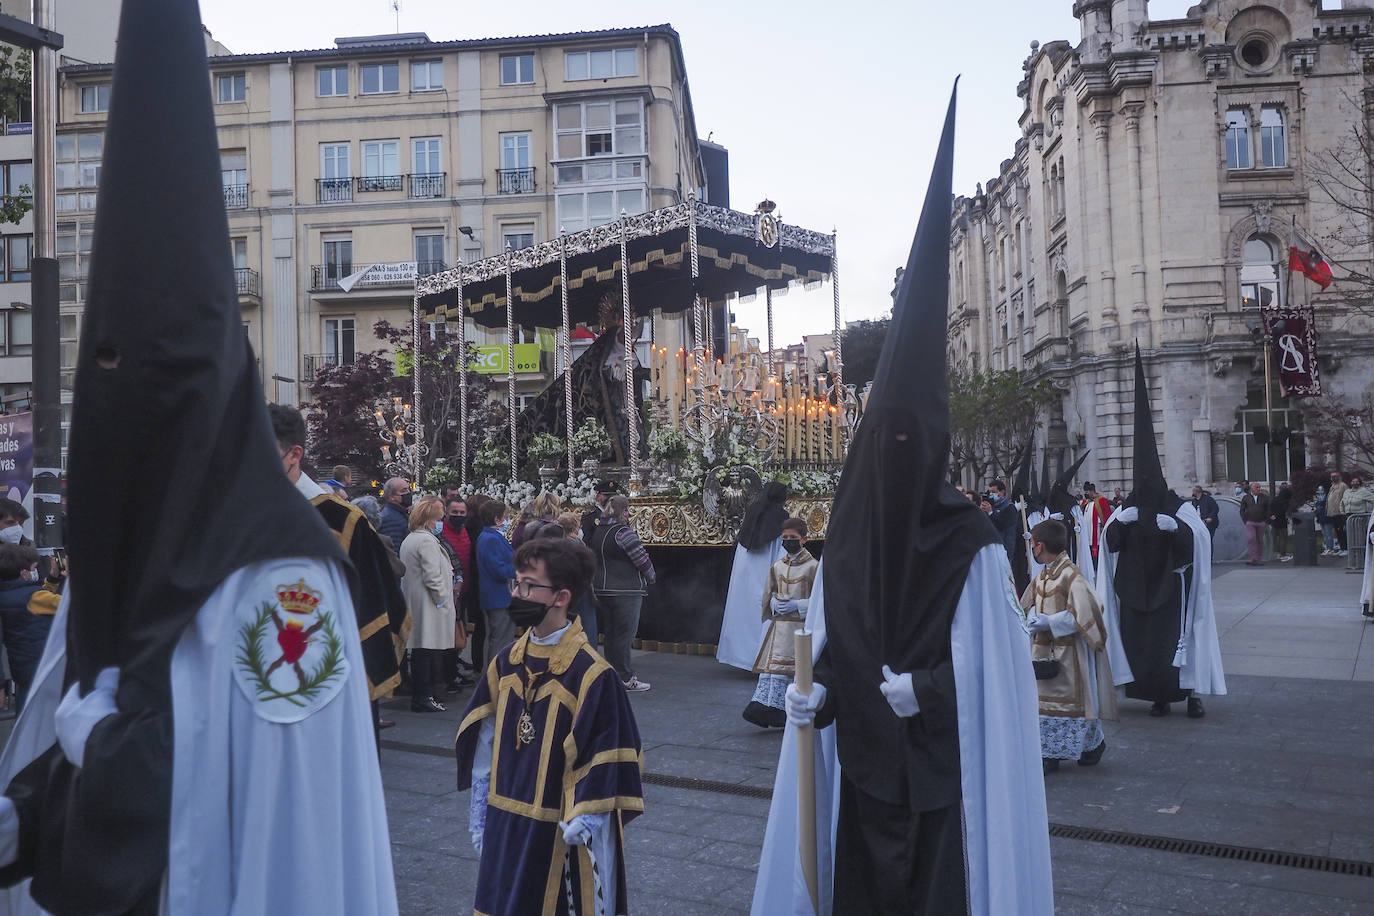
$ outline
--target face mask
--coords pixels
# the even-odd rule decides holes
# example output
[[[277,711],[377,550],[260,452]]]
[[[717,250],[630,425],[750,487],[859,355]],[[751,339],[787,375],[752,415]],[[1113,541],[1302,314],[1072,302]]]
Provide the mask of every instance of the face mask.
[[[11,544],[19,544],[23,534],[22,526],[14,525],[0,530],[0,541]]]
[[[509,531],[512,523],[510,519],[506,519],[499,525],[499,529],[503,534]]]
[[[450,526],[455,529],[460,529],[465,525],[466,519],[466,515],[455,515],[457,514],[448,516]]]
[[[782,545],[785,551],[789,554],[795,554],[801,550],[801,540],[788,538],[782,540]]]
[[[507,610],[512,622],[518,627],[534,627],[542,621],[548,612],[549,606],[512,594]]]
[[[441,520],[435,522],[432,528],[433,533],[437,536],[442,534],[443,528],[443,524]]]
[[[1234,490],[1235,495],[1242,495],[1243,493],[1242,488],[1238,487],[1237,486]]]
[[[407,509],[411,508],[413,499],[412,494],[408,492],[402,496],[400,504],[403,508]]]

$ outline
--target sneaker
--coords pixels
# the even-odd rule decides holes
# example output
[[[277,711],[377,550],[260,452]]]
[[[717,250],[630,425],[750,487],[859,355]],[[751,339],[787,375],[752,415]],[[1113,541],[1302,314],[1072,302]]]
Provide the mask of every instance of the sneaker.
[[[644,692],[651,689],[651,685],[638,679],[637,677],[631,675],[631,678],[623,682],[623,686],[627,692]]]
[[[1339,556],[1344,557],[1348,555],[1348,550],[1342,549],[1337,551],[1336,555]]]

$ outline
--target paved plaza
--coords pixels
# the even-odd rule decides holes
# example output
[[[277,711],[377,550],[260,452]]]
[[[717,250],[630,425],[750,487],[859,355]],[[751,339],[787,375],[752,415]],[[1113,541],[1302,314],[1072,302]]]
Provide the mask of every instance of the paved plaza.
[[[1049,813],[1057,835],[1076,827],[1100,831],[1095,840],[1052,837],[1057,911],[1064,914],[1241,913],[1374,913],[1374,877],[1317,870],[1341,864],[1314,860],[1306,868],[1126,846],[1101,839],[1142,835],[1285,853],[1374,864],[1374,653],[1374,641],[1356,607],[1360,579],[1335,566],[1302,569],[1272,563],[1265,567],[1217,566],[1215,603],[1231,695],[1207,699],[1207,718],[1150,718],[1145,702],[1125,701],[1120,722],[1106,724],[1109,748],[1098,768],[1066,767],[1047,778]],[[759,730],[739,718],[754,678],[703,657],[638,652],[635,665],[653,691],[631,697],[643,736],[647,772],[646,813],[626,830],[632,912],[643,914],[745,913],[749,907],[781,735]],[[476,863],[466,829],[467,794],[455,791],[451,746],[462,699],[441,716],[412,715],[397,701],[383,762],[402,913],[453,914],[470,911]]]

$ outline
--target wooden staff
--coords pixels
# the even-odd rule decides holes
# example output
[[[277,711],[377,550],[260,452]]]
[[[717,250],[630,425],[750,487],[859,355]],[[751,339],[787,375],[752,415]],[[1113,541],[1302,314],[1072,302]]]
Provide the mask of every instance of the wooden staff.
[[[803,873],[814,911],[819,914],[816,808],[815,763],[814,752],[815,732],[812,724],[797,728],[798,767],[798,821],[799,849]],[[803,629],[795,632],[795,681],[798,692],[808,696],[812,691],[812,633]]]

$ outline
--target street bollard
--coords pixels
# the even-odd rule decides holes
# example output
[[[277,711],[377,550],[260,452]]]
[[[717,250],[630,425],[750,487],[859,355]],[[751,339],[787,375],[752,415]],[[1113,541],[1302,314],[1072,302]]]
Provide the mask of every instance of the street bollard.
[[[1317,566],[1318,551],[1317,547],[1319,534],[1314,524],[1315,516],[1313,512],[1303,511],[1295,514],[1292,518],[1292,536],[1293,562],[1294,566]]]

